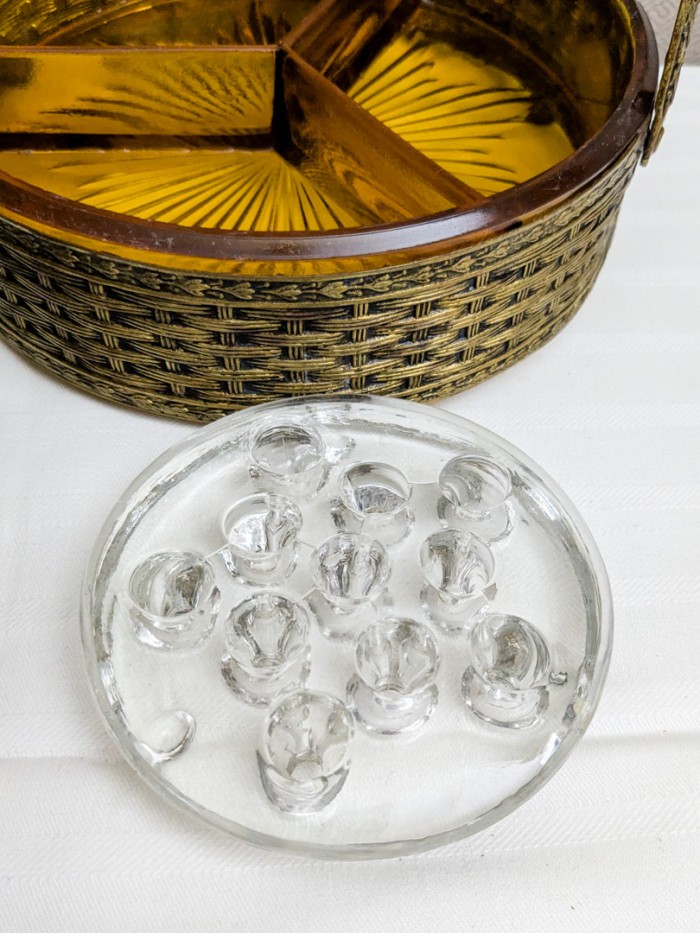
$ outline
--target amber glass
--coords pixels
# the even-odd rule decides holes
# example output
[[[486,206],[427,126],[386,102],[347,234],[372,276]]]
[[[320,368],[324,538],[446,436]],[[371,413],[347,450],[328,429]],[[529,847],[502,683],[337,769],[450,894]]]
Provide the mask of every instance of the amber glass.
[[[649,80],[635,57],[643,30],[631,0],[322,0],[44,0],[24,5],[0,0],[0,194],[9,212],[83,236],[101,236],[122,253],[168,241],[173,254],[214,257],[337,256],[373,251],[372,234],[385,235],[380,250],[408,247],[484,226],[503,193],[547,178],[556,167],[575,163],[578,153],[605,128],[624,103],[632,78]],[[202,238],[198,232],[219,231],[223,239]],[[321,233],[293,243],[284,236]],[[345,229],[353,240],[337,240]]]
[[[349,95],[385,125],[445,169],[484,195],[492,194],[534,177],[573,153],[574,145],[557,114],[557,88],[550,93],[527,84],[527,80],[486,58],[471,54],[415,25],[399,34],[381,50],[350,88]]]

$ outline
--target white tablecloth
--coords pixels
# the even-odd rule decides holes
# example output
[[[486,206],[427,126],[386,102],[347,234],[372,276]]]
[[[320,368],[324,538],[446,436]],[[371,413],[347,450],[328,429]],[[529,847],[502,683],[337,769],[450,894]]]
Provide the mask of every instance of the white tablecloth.
[[[677,13],[681,0],[641,0],[641,4],[646,10],[654,27],[659,45],[660,54],[665,55],[670,39]],[[691,36],[687,56],[687,63],[700,64],[700,19],[697,19]]]
[[[439,406],[488,426],[528,452],[569,493],[596,536],[609,570],[616,606],[616,639],[607,688],[592,727],[567,764],[541,792],[510,817],[474,838],[425,855],[369,864],[321,862],[257,850],[200,826],[162,802],[131,771],[106,733],[93,707],[84,671],[78,628],[78,601],[83,570],[100,525],[120,492],[157,454],[192,431],[191,427],[109,406],[68,389],[0,345],[0,861],[0,931],[32,931],[304,931],[327,930],[396,931],[533,930],[696,930],[700,909],[700,315],[700,69],[686,69],[661,149],[650,165],[635,175],[612,249],[595,290],[573,322],[550,344],[508,372]]]

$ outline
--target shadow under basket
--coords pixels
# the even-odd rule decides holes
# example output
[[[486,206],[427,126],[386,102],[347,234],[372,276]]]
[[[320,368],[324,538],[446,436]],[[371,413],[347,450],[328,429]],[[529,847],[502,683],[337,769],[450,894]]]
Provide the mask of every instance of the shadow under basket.
[[[20,351],[67,382],[102,398],[184,419],[208,420],[249,404],[305,394],[356,392],[424,400],[446,396],[494,374],[543,344],[574,314],[594,283],[610,243],[622,197],[644,148],[653,148],[674,90],[698,0],[683,0],[658,98],[656,49],[649,21],[633,0],[230,0],[174,0],[168,3],[122,0],[36,1],[29,19],[13,0],[0,0],[0,333]]]

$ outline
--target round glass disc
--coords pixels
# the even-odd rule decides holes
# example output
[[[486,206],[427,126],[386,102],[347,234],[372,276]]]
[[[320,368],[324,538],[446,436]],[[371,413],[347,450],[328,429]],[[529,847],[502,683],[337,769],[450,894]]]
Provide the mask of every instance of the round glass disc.
[[[127,760],[153,788],[183,810],[248,842],[325,857],[387,857],[431,848],[476,832],[510,813],[543,785],[569,754],[592,718],[607,670],[612,636],[612,605],[605,569],[590,534],[568,500],[534,464],[506,442],[468,421],[424,405],[367,397],[314,397],[253,407],[208,425],[162,456],[120,498],[95,547],[82,595],[82,634],[89,673],[101,713]],[[348,476],[361,478],[362,510],[341,493]],[[276,457],[263,459],[256,447],[261,436],[274,438]]]

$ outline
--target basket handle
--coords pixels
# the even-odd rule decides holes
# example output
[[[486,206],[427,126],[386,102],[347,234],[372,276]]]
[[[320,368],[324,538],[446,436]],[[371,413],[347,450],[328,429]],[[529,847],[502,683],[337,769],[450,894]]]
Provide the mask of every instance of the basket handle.
[[[659,144],[664,132],[663,122],[675,95],[681,69],[686,53],[696,13],[700,4],[700,0],[680,0],[680,3],[658,91],[655,99],[653,119],[646,137],[642,160],[642,164],[646,165]]]

